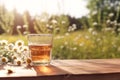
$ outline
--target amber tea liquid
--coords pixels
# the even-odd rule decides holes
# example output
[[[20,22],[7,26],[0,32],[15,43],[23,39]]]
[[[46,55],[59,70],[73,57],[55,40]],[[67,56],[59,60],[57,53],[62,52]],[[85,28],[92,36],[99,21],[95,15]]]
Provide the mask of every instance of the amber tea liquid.
[[[51,44],[42,44],[38,45],[29,45],[30,52],[31,54],[32,62],[36,64],[46,64],[50,63],[51,54],[51,50],[52,46]]]

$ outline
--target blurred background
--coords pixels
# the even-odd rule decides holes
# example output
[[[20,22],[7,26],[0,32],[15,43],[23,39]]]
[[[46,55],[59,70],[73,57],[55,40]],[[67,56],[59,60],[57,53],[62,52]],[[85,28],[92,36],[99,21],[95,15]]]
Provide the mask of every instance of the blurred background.
[[[120,58],[120,0],[50,0],[20,0],[0,0],[0,40],[4,39],[9,41],[10,42],[14,42],[19,39],[25,40],[24,41],[27,46],[27,34],[34,33],[39,33],[37,34],[44,33],[51,33],[54,35],[53,52],[53,58],[56,59],[87,59],[116,58]]]

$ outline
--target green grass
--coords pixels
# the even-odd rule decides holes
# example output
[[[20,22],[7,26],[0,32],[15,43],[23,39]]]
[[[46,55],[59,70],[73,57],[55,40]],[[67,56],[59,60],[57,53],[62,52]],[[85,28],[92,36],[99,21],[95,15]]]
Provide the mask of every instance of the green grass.
[[[120,35],[115,35],[117,34],[107,31],[98,32],[94,31],[90,32],[87,30],[83,30],[85,31],[78,31],[70,33],[69,33],[62,35],[55,35],[54,38],[53,45],[53,49],[52,54],[54,59],[96,59],[100,58],[98,59],[105,58],[120,58]],[[9,41],[10,42],[15,42],[15,41],[20,39],[24,40],[24,41],[27,46],[28,40],[27,42],[27,37],[25,36],[8,36],[2,35],[1,34],[0,39],[5,39]]]
[[[28,44],[27,37],[28,36],[21,36],[17,35],[13,36],[7,35],[0,35],[0,40],[8,40],[9,43],[13,43],[18,40],[23,40],[26,46]]]

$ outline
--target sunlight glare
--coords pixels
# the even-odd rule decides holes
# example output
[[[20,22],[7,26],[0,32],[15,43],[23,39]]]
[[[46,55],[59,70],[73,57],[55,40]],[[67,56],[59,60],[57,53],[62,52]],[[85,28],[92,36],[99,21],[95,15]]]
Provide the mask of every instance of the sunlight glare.
[[[13,0],[15,1],[11,0],[0,0],[0,2],[3,2],[8,10],[10,11],[14,9],[15,7],[19,13],[22,13],[27,10],[29,11],[31,15],[42,14],[40,13],[46,12],[50,14],[50,15],[53,14],[70,14],[71,16],[80,17],[82,15],[84,15],[88,13],[89,12],[87,8],[85,8],[86,4],[87,4],[86,1],[82,0],[51,0],[53,1],[47,0]]]

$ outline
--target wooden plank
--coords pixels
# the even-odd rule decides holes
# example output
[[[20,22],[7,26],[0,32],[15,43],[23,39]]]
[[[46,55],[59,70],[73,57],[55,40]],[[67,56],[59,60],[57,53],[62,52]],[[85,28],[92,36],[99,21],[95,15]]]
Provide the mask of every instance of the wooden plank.
[[[53,62],[53,65],[58,67],[59,68],[72,74],[93,74],[108,73],[116,73],[120,72],[120,59],[93,59],[89,60],[58,60],[57,62],[57,60]]]
[[[19,66],[3,65],[1,65],[0,68],[0,77],[18,77],[31,76],[37,76],[37,73],[33,67],[26,67],[25,65]],[[8,74],[8,69],[10,69],[14,72],[10,74]]]
[[[52,65],[46,66],[40,66],[28,67],[30,68],[23,66],[20,67],[16,66],[11,66],[9,67],[13,67],[13,68],[15,72],[11,74],[7,74],[5,67],[9,65],[0,66],[0,80],[4,80],[8,79],[13,80],[31,80],[35,79],[38,80],[36,79],[43,80],[80,80],[78,79],[83,80],[120,80],[120,59],[91,59],[89,60],[53,60],[51,64]]]
[[[52,65],[48,65],[50,66],[36,66],[33,68],[37,71],[37,75],[40,76],[55,75],[53,76],[58,75],[64,75],[71,74],[69,72],[65,71],[64,70],[59,68],[59,67]]]

